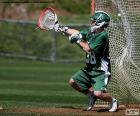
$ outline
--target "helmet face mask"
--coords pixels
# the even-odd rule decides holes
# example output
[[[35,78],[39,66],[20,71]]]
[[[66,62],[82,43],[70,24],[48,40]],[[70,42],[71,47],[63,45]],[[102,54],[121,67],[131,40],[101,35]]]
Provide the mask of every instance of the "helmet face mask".
[[[99,28],[107,28],[109,26],[110,18],[110,17],[106,12],[102,11],[96,11],[92,17],[91,18],[91,31],[93,31],[97,30]],[[93,30],[93,29],[94,29],[95,30]]]

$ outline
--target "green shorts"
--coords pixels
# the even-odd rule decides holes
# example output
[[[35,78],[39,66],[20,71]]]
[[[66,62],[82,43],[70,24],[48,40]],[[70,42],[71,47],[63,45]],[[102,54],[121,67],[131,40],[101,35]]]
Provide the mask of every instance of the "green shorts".
[[[92,87],[94,91],[106,91],[106,87],[108,83],[109,75],[107,75],[104,71],[100,70],[96,70],[88,71],[84,69],[82,69],[80,70],[72,76],[72,77],[78,86],[80,87],[81,91],[85,91],[89,89],[91,87]]]

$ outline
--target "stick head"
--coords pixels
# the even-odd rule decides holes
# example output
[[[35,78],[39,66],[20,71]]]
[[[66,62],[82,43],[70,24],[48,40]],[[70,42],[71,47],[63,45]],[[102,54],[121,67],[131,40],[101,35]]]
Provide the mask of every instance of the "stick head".
[[[39,17],[38,22],[37,24],[40,29],[46,30],[50,30],[54,28],[54,26],[57,21],[57,16],[55,12],[52,8],[47,8],[45,9],[41,12],[41,13]]]

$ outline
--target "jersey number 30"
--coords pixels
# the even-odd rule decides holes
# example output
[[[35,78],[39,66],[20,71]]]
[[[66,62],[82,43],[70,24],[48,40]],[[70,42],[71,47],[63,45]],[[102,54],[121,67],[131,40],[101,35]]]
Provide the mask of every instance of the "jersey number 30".
[[[86,55],[86,63],[91,64],[96,64],[95,54],[94,53],[90,53]]]

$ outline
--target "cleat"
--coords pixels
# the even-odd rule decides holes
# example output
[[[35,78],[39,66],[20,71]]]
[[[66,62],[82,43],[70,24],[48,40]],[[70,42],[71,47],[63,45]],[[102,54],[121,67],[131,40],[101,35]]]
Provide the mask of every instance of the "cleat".
[[[111,103],[110,106],[109,112],[116,112],[118,108],[118,103],[116,99],[114,98],[113,98]]]
[[[86,110],[87,111],[91,111],[95,103],[96,99],[93,93],[94,92],[90,92],[89,94],[88,92],[88,106]]]
[[[86,111],[91,111],[93,107],[94,106],[91,106],[87,108]]]

